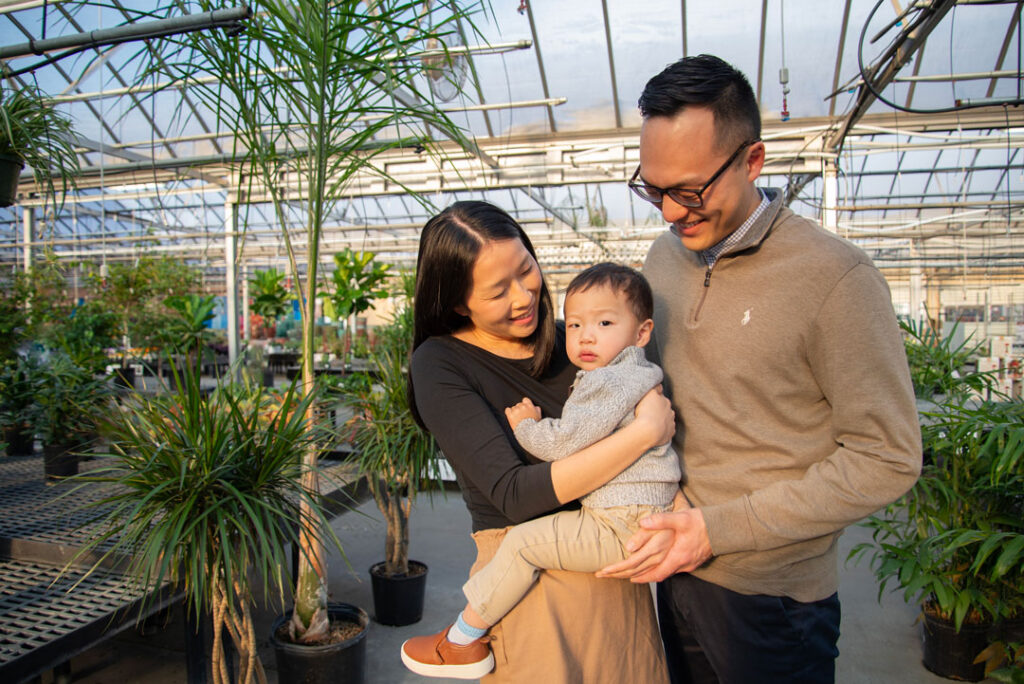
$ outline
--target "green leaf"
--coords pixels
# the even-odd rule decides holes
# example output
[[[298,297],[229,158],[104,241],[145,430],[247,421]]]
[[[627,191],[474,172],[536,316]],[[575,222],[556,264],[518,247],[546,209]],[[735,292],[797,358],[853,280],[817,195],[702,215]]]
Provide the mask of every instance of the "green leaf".
[[[1007,544],[1000,554],[993,569],[992,574],[995,578],[1003,577],[1014,568],[1018,568],[1017,578],[1019,583],[1021,574],[1024,573],[1024,534],[1018,534]]]

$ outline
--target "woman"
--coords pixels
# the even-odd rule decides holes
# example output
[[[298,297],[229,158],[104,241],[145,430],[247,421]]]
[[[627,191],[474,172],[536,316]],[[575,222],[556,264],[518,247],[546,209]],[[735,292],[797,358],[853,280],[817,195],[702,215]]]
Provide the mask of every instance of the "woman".
[[[503,410],[528,396],[548,416],[559,416],[576,371],[565,356],[563,327],[555,324],[552,302],[527,235],[509,215],[489,203],[460,201],[428,221],[421,235],[415,301],[415,335],[409,387],[416,418],[432,433],[454,470],[471,517],[478,556],[471,573],[490,559],[508,527],[559,509],[610,480],[649,448],[670,440],[675,425],[668,401],[654,390],[639,403],[635,422],[567,459],[543,463],[518,447]],[[546,571],[527,597],[490,632],[496,667],[484,682],[662,682],[667,680],[649,588],[622,581],[599,580],[588,574]]]

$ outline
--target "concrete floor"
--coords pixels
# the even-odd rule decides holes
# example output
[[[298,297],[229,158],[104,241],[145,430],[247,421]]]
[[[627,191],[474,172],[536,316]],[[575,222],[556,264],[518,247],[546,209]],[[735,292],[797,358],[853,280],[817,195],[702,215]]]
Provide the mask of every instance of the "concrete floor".
[[[469,517],[458,492],[423,494],[411,519],[411,557],[429,564],[426,606],[422,623],[400,628],[372,624],[367,639],[367,684],[399,684],[429,681],[407,672],[399,660],[399,645],[412,635],[434,631],[453,619],[464,603],[460,588],[473,557]],[[915,609],[905,605],[899,596],[887,596],[878,604],[876,583],[866,566],[841,566],[840,594],[843,604],[842,632],[836,679],[842,684],[930,684],[949,681],[930,674],[922,665]],[[72,680],[84,684],[178,684],[186,681],[180,608],[172,613],[169,625],[146,636],[132,630],[105,644],[72,659]],[[373,502],[366,502],[354,511],[336,518],[332,526],[344,545],[347,562],[335,552],[330,567],[331,600],[356,604],[372,615],[372,600],[368,568],[383,557],[384,523]],[[273,652],[263,639],[260,652],[271,684],[277,683]],[[844,534],[840,544],[842,559],[853,544],[867,536],[864,531],[855,527]],[[270,608],[258,612],[257,634],[266,635],[276,610]],[[43,683],[53,681],[48,674]]]

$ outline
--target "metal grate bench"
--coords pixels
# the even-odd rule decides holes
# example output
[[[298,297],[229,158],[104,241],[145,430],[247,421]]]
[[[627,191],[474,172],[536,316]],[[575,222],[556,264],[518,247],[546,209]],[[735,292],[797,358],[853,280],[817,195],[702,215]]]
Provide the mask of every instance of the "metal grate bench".
[[[84,571],[76,570],[60,576],[62,566],[22,560],[0,560],[0,679],[6,682],[21,682],[57,666],[98,643],[134,625],[139,612],[142,593],[131,591],[121,574],[105,569],[99,569],[83,579]],[[152,613],[167,607],[177,599],[167,586],[150,598],[146,613]]]
[[[43,465],[41,457],[0,457],[0,682],[14,684],[30,680],[48,670],[56,670],[57,680],[70,681],[70,658],[135,625],[139,619],[152,615],[180,600],[182,595],[165,585],[151,593],[139,590],[116,567],[116,559],[105,562],[85,579],[83,577],[93,558],[81,558],[81,564],[61,576],[61,571],[94,532],[107,513],[105,507],[82,507],[110,494],[108,486],[93,482],[83,488],[69,482],[46,485],[43,476]],[[321,491],[330,515],[338,515],[367,495],[350,463],[324,464],[321,470]],[[196,647],[196,634],[185,633],[187,657]],[[205,681],[205,672],[194,672],[190,662],[189,681]],[[104,460],[82,462],[81,469],[89,470]]]

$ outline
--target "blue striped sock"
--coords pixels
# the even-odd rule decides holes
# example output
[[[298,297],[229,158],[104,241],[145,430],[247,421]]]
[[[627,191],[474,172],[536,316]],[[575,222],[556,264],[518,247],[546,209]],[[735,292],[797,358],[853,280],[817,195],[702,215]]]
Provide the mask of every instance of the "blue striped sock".
[[[447,639],[452,642],[461,645],[467,645],[482,637],[487,633],[487,629],[480,629],[472,626],[465,622],[461,612],[456,621],[450,629],[447,635]]]

